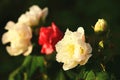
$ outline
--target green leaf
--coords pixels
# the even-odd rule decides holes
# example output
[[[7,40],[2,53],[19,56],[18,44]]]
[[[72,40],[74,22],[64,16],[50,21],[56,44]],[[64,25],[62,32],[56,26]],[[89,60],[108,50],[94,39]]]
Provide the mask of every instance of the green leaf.
[[[9,76],[9,79],[7,80],[15,80],[15,77],[18,73],[19,75],[19,72],[21,68],[20,66],[19,68],[18,68],[12,72]]]
[[[97,72],[96,79],[97,80],[110,80],[108,74],[105,72],[99,72],[98,74]]]
[[[16,69],[11,73],[10,74],[8,79],[10,80],[14,80],[18,79],[16,80],[22,79],[21,74],[22,70],[29,64],[31,60],[31,56],[27,56],[27,58],[26,56],[22,65]],[[25,79],[24,78],[24,80],[25,80]]]
[[[32,76],[35,71],[39,68],[40,72],[44,72],[45,70],[44,71],[45,67],[44,64],[44,60],[43,56],[33,56],[30,67],[30,70],[28,70],[29,78]]]
[[[65,76],[62,70],[60,70],[55,80],[66,80],[65,77]]]
[[[78,80],[85,79],[87,75],[89,72],[88,70],[87,72],[85,68],[81,68],[79,71],[79,72],[76,76],[76,80]]]
[[[28,66],[30,63],[32,59],[32,56],[28,55],[30,56],[25,57],[23,64],[20,66],[24,67]]]
[[[91,69],[90,73],[89,71],[85,80],[95,80],[95,75],[93,71]]]
[[[77,74],[78,73],[73,72],[72,70],[68,70],[67,72],[66,70],[66,73],[69,78],[73,80],[74,78],[75,80],[75,78]]]

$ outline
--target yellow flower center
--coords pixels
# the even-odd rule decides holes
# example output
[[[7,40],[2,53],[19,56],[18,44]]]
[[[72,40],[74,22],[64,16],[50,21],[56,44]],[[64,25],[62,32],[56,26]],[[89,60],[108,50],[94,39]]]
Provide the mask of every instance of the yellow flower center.
[[[69,54],[71,56],[74,54],[74,50],[75,48],[73,44],[69,44],[66,48],[66,50]]]
[[[83,54],[84,52],[84,50],[81,46],[80,48],[80,54]]]

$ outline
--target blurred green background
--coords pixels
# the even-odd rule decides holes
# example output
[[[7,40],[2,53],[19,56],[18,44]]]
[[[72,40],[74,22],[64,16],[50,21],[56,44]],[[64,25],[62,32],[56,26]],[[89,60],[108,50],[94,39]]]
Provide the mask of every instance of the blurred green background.
[[[59,28],[63,31],[67,30],[66,29],[66,28],[70,28],[72,30],[76,30],[79,26],[83,26],[85,28],[86,34],[92,34],[93,32],[91,26],[95,26],[94,25],[99,18],[103,18],[107,21],[109,26],[111,30],[112,37],[111,39],[114,47],[113,48],[112,52],[116,54],[119,54],[114,58],[114,62],[111,62],[110,65],[113,64],[112,66],[109,66],[109,70],[114,73],[118,80],[120,79],[120,69],[119,71],[120,65],[120,49],[119,51],[120,45],[120,23],[120,1],[118,0],[0,0],[0,40],[1,38],[3,33],[5,32],[4,27],[9,20],[11,20],[15,22],[17,22],[18,17],[23,13],[25,13],[27,9],[31,6],[35,4],[40,6],[41,8],[48,7],[49,11],[46,21],[45,25],[50,25],[53,20]],[[20,66],[24,58],[23,56],[12,57],[7,54],[5,47],[7,45],[2,45],[1,40],[0,43],[0,80],[7,80],[10,73],[11,72],[19,66]]]

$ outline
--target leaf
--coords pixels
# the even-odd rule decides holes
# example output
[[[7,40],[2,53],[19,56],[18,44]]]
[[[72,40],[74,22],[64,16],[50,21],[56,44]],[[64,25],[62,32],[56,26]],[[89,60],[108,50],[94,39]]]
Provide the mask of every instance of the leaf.
[[[24,67],[28,66],[32,59],[32,56],[28,55],[30,56],[27,56],[24,60],[23,64],[20,66]]]
[[[39,68],[40,72],[43,72],[45,68],[43,67],[45,67],[44,64],[44,60],[43,56],[33,56],[30,67],[30,70],[28,69],[29,78],[32,76],[35,71]]]
[[[11,80],[16,80],[17,79],[18,80],[23,77],[19,76],[21,75],[21,71],[29,64],[31,60],[31,56],[26,56],[28,57],[25,57],[23,64],[15,70],[10,74],[8,79]]]
[[[110,80],[108,75],[107,72],[99,72],[98,74],[97,72],[96,79],[97,80]]]
[[[80,68],[78,75],[76,76],[76,80],[78,80],[85,79],[87,75],[89,72],[85,70],[87,69],[83,68],[81,70]]]
[[[75,80],[75,78],[77,74],[78,73],[73,72],[72,70],[68,70],[67,72],[66,70],[66,73],[69,78],[73,80],[74,78]]]
[[[89,71],[85,80],[95,80],[95,75],[93,71],[91,69],[90,73]]]
[[[65,77],[65,76],[62,70],[60,70],[55,80],[66,80]]]
[[[18,73],[19,75],[19,72],[21,68],[20,66],[19,68],[18,68],[12,72],[9,76],[9,79],[7,80],[15,80],[15,77]]]

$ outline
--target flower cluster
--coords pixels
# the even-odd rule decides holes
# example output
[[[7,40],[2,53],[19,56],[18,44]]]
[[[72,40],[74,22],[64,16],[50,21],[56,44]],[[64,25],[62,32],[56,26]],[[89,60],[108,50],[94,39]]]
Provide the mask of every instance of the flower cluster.
[[[30,11],[29,11],[24,14],[20,16],[17,23],[12,22],[14,21],[9,21],[6,26],[5,29],[9,31],[4,34],[3,35],[2,40],[3,44],[5,44],[9,42],[10,42],[10,46],[6,47],[9,54],[13,56],[16,56],[22,54],[26,56],[30,54],[32,51],[32,46],[31,42],[32,34],[32,29],[29,27],[37,25],[40,19],[44,19],[46,16],[48,12],[48,9],[46,8],[43,10],[42,10],[36,5],[32,5],[34,6],[30,7]]]
[[[6,47],[6,48],[8,52],[11,56],[17,56],[22,54],[25,56],[29,56],[32,52],[34,46],[38,45],[40,50],[39,50],[41,54],[37,54],[41,56],[43,56],[38,59],[36,59],[26,58],[29,59],[34,60],[40,62],[37,60],[41,59],[39,60],[43,61],[42,66],[44,65],[45,67],[47,64],[47,58],[43,58],[44,55],[47,56],[54,54],[55,54],[55,57],[56,61],[63,64],[63,69],[64,71],[73,69],[74,68],[79,65],[81,66],[86,65],[86,64],[93,55],[94,57],[94,54],[92,54],[93,50],[94,50],[89,41],[86,41],[86,37],[84,28],[82,27],[77,27],[79,28],[75,31],[72,31],[67,28],[65,33],[60,30],[57,25],[53,22],[52,21],[51,26],[45,26],[41,25],[38,24],[42,23],[43,20],[44,22],[48,14],[48,8],[44,8],[43,10],[36,5],[34,5],[30,7],[29,11],[23,14],[19,17],[17,22],[10,21],[6,24],[5,29],[8,31],[4,33],[2,37],[2,43],[5,44],[10,43],[10,45]],[[93,30],[94,30],[95,33],[103,32],[107,30],[107,22],[103,19],[98,19],[98,20],[95,25]],[[37,38],[35,42],[39,42],[33,46],[33,44],[31,41],[34,36],[33,35],[35,29],[33,29],[33,27],[38,29],[39,30],[36,35],[37,35]],[[104,43],[104,38],[99,38],[99,47],[100,45],[103,49],[104,46],[103,41]],[[36,68],[41,67],[41,65],[36,65],[40,63],[35,64],[35,67],[32,67],[33,70],[36,70],[33,68],[37,67]],[[25,63],[32,63],[28,61],[30,60],[25,60],[24,64],[25,66]],[[103,69],[103,64],[99,63],[101,64]],[[39,26],[39,28],[37,27],[35,27],[37,26],[39,25]],[[22,66],[19,70],[23,68]],[[47,65],[46,69],[48,67]],[[87,80],[86,78],[85,80]],[[103,58],[103,55],[102,56]]]
[[[56,53],[57,51],[56,59],[59,63],[60,62],[64,63],[63,68],[65,70],[67,70],[73,68],[79,64],[82,65],[86,64],[88,60],[91,56],[93,54],[89,54],[92,52],[92,48],[89,43],[86,43],[85,40],[84,29],[81,27],[80,26],[76,32],[73,32],[68,29],[66,31],[64,37],[63,36],[63,34],[58,28],[55,24],[56,23],[52,23],[51,26],[45,27],[40,27],[39,34],[39,40],[38,41],[40,45],[42,45],[41,53],[45,54],[49,54],[53,53],[54,50],[55,52],[55,46],[56,48]],[[30,41],[32,37],[32,30],[30,27],[30,26],[34,26],[38,24],[40,19],[40,18],[45,19],[46,16],[48,12],[48,9],[46,8],[42,10],[37,6],[35,5],[31,7],[30,6],[30,11],[26,12],[26,13],[21,15],[19,18],[17,23],[11,22],[13,21],[8,22],[5,28],[6,30],[7,28],[8,32],[4,34],[2,39],[3,43],[11,42],[11,46],[7,47],[7,50],[10,55],[16,56],[21,54],[21,53],[26,56],[30,54],[32,51],[32,45]],[[63,37],[63,39],[61,38]]]

